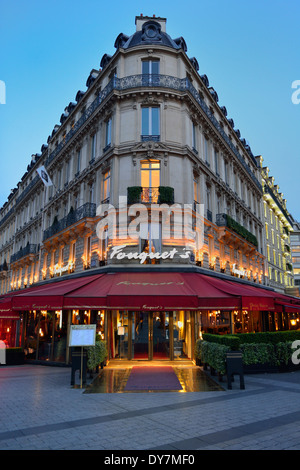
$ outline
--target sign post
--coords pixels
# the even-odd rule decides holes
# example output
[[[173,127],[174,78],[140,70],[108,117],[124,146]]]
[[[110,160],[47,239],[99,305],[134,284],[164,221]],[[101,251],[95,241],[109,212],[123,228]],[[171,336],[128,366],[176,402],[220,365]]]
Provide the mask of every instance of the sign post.
[[[71,325],[69,343],[69,347],[81,347],[81,356],[80,373],[81,381],[80,388],[82,388],[83,368],[83,347],[95,346],[96,332],[96,324],[90,325]],[[72,376],[75,372],[75,365],[72,360]]]

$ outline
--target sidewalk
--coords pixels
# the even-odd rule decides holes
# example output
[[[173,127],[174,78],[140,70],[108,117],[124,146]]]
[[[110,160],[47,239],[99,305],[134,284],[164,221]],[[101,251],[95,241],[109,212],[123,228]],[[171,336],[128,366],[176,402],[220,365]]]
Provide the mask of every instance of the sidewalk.
[[[70,387],[71,368],[30,365],[0,367],[0,450],[38,449],[45,450],[79,449],[90,450],[144,450],[158,451],[226,449],[300,450],[300,373],[245,375],[245,390],[240,390],[238,377],[234,382],[232,390],[227,390],[226,383],[219,384],[217,380],[214,387],[205,391],[187,392],[103,393],[86,393],[85,389]]]

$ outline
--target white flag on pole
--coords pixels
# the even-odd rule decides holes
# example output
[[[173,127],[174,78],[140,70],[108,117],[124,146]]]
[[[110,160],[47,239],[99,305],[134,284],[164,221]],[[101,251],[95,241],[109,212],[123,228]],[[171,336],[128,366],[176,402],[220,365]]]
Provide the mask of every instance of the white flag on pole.
[[[47,171],[44,166],[42,166],[36,170],[40,177],[46,187],[52,186],[53,185],[52,181],[47,172]]]

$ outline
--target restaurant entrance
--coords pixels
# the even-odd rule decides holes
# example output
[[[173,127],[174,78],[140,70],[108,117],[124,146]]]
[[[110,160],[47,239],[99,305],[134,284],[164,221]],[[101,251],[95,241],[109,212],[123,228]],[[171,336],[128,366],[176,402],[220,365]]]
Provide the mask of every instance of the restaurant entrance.
[[[169,316],[168,312],[160,312],[156,313],[150,312],[135,312],[133,320],[132,339],[132,359],[170,359],[170,346],[169,323]]]
[[[192,359],[192,338],[194,330],[194,316],[188,312],[163,311],[163,312],[140,311],[136,312],[128,311],[115,311],[110,313],[112,314],[112,329],[114,333],[111,338],[111,346],[112,358],[135,360],[169,360]]]

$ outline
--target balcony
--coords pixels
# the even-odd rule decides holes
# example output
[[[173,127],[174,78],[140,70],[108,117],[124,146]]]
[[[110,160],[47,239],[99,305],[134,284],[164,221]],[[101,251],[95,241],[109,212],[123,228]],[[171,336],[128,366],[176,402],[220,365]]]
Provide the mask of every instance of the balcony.
[[[5,279],[8,275],[8,266],[6,261],[4,261],[4,263],[0,265],[0,279]]]
[[[37,254],[38,250],[38,245],[34,244],[27,244],[25,248],[22,248],[17,252],[11,256],[10,263],[13,263],[19,260],[24,257],[29,255],[33,255]]]
[[[239,235],[247,241],[252,244],[256,247],[258,246],[258,242],[256,236],[254,235],[237,222],[228,215],[223,213],[219,214],[217,214],[216,219],[216,224],[219,226],[223,226],[227,227]]]
[[[160,140],[160,135],[141,135],[141,140],[142,142],[146,142],[150,141],[159,142]]]
[[[132,90],[145,87],[150,88],[156,88],[172,90],[182,93],[189,93],[197,103],[235,155],[258,188],[262,190],[261,182],[259,182],[238,150],[235,144],[230,139],[212,112],[199,93],[188,79],[165,75],[156,74],[144,75],[134,75],[121,78],[113,77],[103,90],[101,90],[95,99],[85,111],[75,124],[73,128],[67,133],[65,139],[59,143],[57,147],[48,155],[45,165],[47,167],[64,147],[86,123],[91,116],[114,91],[119,92]],[[254,157],[250,155],[256,165]],[[23,198],[23,194],[20,196]]]
[[[43,241],[47,240],[47,239],[73,225],[79,221],[85,218],[90,217],[96,217],[96,204],[92,203],[87,203],[75,210],[69,212],[67,216],[60,220],[53,223],[52,226],[45,230],[43,236]]]
[[[136,186],[132,187],[127,187],[127,194],[128,204],[144,203],[149,204],[153,203],[154,204],[174,204],[174,188],[170,187],[163,186],[155,187],[147,187]]]
[[[206,217],[208,221],[212,222],[212,212],[211,211],[207,209],[206,216],[208,217]]]

